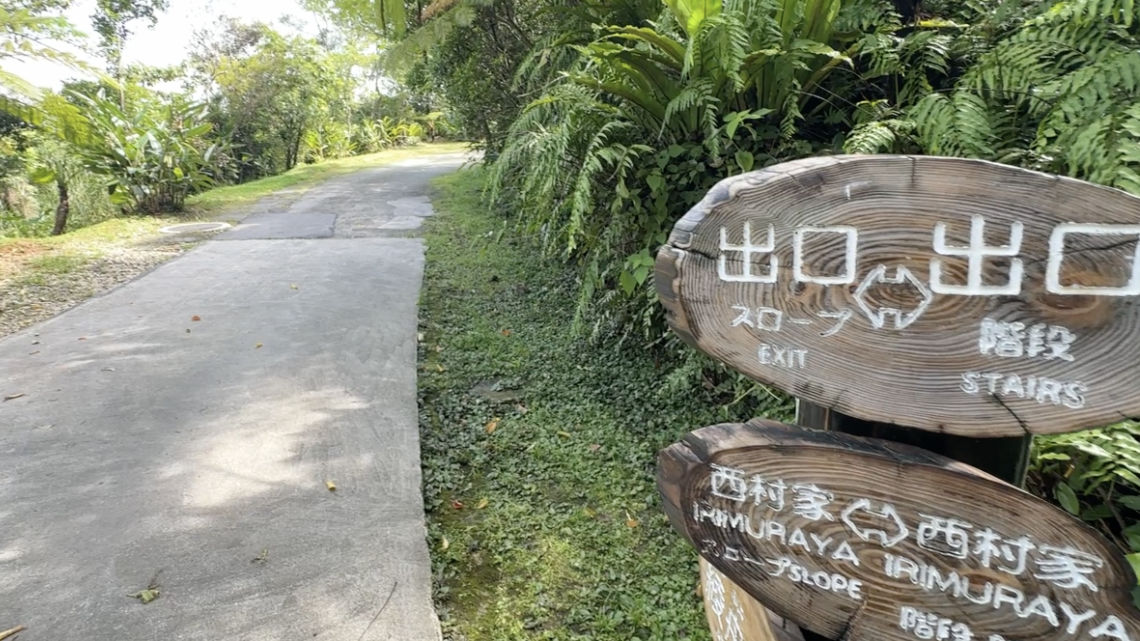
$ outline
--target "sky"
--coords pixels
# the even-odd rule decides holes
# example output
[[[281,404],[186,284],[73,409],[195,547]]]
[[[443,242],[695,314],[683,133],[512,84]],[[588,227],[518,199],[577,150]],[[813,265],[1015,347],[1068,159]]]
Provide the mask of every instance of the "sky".
[[[279,18],[289,16],[298,24],[303,25],[307,35],[315,35],[316,23],[314,16],[301,8],[298,0],[170,0],[170,8],[159,16],[155,28],[148,28],[142,20],[131,25],[132,33],[124,50],[125,63],[143,63],[153,66],[164,66],[176,64],[184,59],[193,34],[197,30],[210,26],[221,16],[226,15],[248,21],[267,22],[285,33],[296,30],[279,25]],[[1,68],[16,74],[40,87],[57,89],[63,81],[82,74],[66,66],[42,61],[27,62],[5,60]],[[90,23],[90,15],[94,12],[95,0],[75,0],[65,14],[72,24],[90,36],[91,50],[97,41]],[[103,64],[95,59],[89,59],[93,66],[102,68]]]

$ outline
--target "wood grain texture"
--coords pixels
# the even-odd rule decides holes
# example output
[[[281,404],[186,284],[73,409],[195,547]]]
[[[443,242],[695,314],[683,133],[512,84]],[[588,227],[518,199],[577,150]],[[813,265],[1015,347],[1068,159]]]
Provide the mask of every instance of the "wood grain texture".
[[[700,562],[700,576],[706,615],[713,641],[805,641],[797,626],[772,613],[726,576],[702,558]]]
[[[1096,531],[1045,502],[976,469],[917,448],[835,433],[815,432],[759,419],[747,423],[704,427],[660,453],[657,483],[670,521],[712,565],[773,612],[826,638],[853,641],[910,641],[914,639],[1005,641],[1059,641],[1071,639],[1140,639],[1140,615],[1129,600],[1136,577],[1120,553]],[[810,484],[828,498],[818,512],[809,509]],[[779,508],[769,490],[782,483],[787,490]]]
[[[836,156],[787,163],[722,181],[678,223],[657,257],[655,284],[673,330],[690,344],[747,375],[809,401],[864,419],[968,436],[1000,436],[1061,432],[1106,424],[1140,414],[1140,303],[1140,200],[1122,192],[1070,179],[975,160],[896,156]],[[766,244],[771,229],[772,252],[754,249],[744,261],[744,223],[748,223],[753,248]],[[946,247],[935,247],[939,229]],[[975,265],[967,255],[976,246]]]

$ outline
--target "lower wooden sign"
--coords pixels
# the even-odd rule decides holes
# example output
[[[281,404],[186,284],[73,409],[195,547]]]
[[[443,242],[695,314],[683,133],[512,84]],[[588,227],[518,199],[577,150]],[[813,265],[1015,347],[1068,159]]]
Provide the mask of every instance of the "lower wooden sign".
[[[700,564],[700,576],[707,619],[713,641],[804,641],[799,628],[769,611],[730,579],[702,558]]]
[[[967,465],[915,448],[837,433],[810,431],[769,421],[755,420],[745,425],[729,424],[702,428],[659,454],[658,483],[670,521],[716,569],[781,617],[828,638],[850,641],[1066,641],[1072,639],[1108,639],[1140,641],[1140,615],[1129,599],[1137,580],[1123,555],[1099,533],[1050,504]]]

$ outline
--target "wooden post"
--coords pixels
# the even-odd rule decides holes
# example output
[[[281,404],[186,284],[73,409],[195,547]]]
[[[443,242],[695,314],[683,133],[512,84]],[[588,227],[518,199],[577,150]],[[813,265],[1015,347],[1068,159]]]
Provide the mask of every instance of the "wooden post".
[[[1052,639],[1081,627],[1052,617],[1079,582],[1110,616],[1081,635],[1140,641],[1137,614],[1118,589],[1135,581],[1121,557],[1074,518],[1042,503],[1022,507],[1059,529],[1035,538],[1037,573],[1025,574],[1026,557],[1015,568],[1020,588],[996,587],[990,556],[977,559],[972,548],[945,566],[946,548],[929,547],[931,532],[945,527],[946,546],[993,536],[995,506],[1019,504],[1032,434],[1058,433],[1102,425],[1140,413],[1140,389],[1131,383],[1140,350],[1140,200],[1115,189],[981,161],[911,156],[845,156],[802,159],[722,181],[678,223],[657,257],[655,285],[674,333],[696,348],[746,375],[797,396],[797,425],[836,433],[830,437],[791,435],[783,425],[717,426],[699,430],[661,454],[658,481],[672,522],[701,550],[707,610],[716,641],[782,640],[790,628],[772,625],[771,613],[733,590],[763,595],[798,623],[848,639],[949,638],[945,629],[926,636],[928,624],[971,626],[988,641],[1025,637]],[[824,523],[802,523],[797,531],[852,542],[862,556],[845,570],[781,538],[792,523],[783,504],[764,504],[762,484],[775,470],[812,488],[818,480],[847,503]],[[1025,610],[1003,596],[984,612],[938,593],[917,597],[883,580],[882,571],[897,581],[916,563],[937,573],[932,585],[913,577],[922,592],[952,576],[1022,597]],[[863,578],[874,593],[854,612],[818,572],[800,586],[783,571],[803,577],[812,566]],[[743,453],[768,446],[792,456],[796,446],[816,447],[841,464],[831,476],[805,460],[803,469],[785,468],[776,456],[762,465]],[[910,475],[895,495],[871,483],[861,499],[843,479],[859,480],[864,459],[844,455],[844,448],[895,461],[882,469],[883,478]],[[1103,570],[1098,587],[1083,578],[1049,584],[1067,535],[1087,550],[1064,549]],[[969,491],[943,495],[929,482],[932,468],[954,472]],[[742,538],[727,530],[749,523],[776,523],[779,529]],[[1031,632],[1016,623],[1031,610],[1048,614]],[[1038,523],[1014,519],[1003,527],[1033,531]],[[738,495],[743,484],[754,482],[755,503]],[[724,456],[750,481],[727,475]],[[994,503],[970,503],[975,491]],[[908,559],[901,575],[891,559]],[[806,641],[826,639],[804,630]]]

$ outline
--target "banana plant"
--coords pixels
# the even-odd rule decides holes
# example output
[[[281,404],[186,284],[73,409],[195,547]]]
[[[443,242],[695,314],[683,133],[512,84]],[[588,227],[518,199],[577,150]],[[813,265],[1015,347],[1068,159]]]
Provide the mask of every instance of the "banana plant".
[[[206,106],[197,103],[144,105],[128,112],[119,107],[118,102],[100,94],[92,97],[72,92],[72,99],[83,105],[90,130],[89,141],[79,146],[90,169],[109,177],[114,199],[144,213],[181,210],[187,196],[211,185],[213,181],[210,169],[217,146],[205,143],[205,136],[213,126],[205,120]]]

